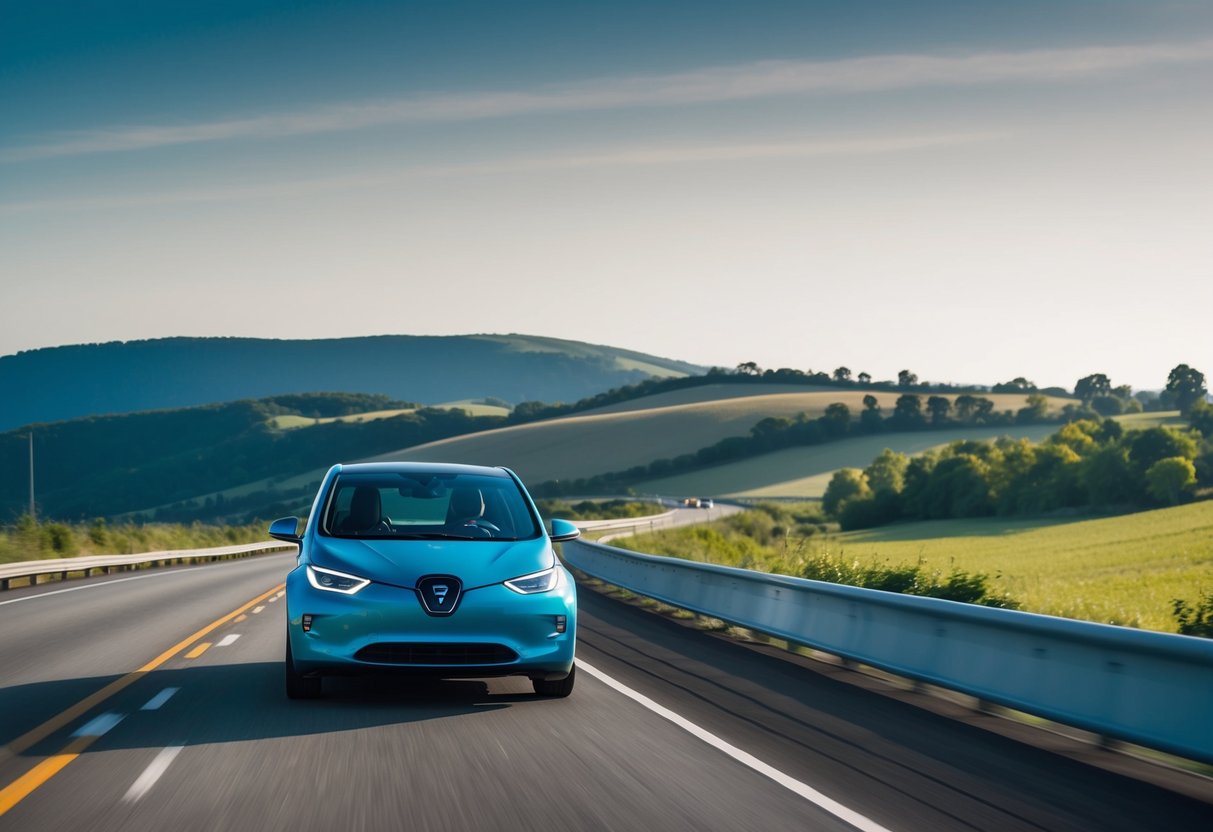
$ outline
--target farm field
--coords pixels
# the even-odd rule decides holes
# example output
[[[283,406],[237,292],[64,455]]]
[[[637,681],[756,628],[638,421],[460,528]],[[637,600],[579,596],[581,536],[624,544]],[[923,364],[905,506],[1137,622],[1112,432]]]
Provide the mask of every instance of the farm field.
[[[1016,519],[994,518],[914,522],[861,531],[805,538],[794,543],[788,553],[770,552],[789,574],[796,574],[795,559],[799,556],[827,553],[866,563],[913,564],[920,560],[933,569],[987,573],[995,590],[1006,593],[1030,612],[1173,632],[1172,599],[1195,601],[1201,592],[1213,592],[1213,500],[1194,504],[1112,517],[1088,519]],[[674,545],[689,553],[699,552],[691,536],[676,542],[675,532],[660,533],[664,552]],[[645,538],[636,538],[628,546],[645,552]],[[702,553],[689,556],[703,560]]]

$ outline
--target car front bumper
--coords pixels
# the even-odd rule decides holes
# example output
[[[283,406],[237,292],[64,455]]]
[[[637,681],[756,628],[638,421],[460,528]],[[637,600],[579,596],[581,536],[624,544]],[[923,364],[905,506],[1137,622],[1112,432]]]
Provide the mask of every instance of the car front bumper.
[[[519,594],[500,584],[465,590],[454,613],[444,617],[427,614],[416,591],[374,582],[352,595],[315,589],[308,581],[303,566],[288,575],[286,594],[289,638],[295,666],[299,672],[337,675],[364,672],[404,672],[453,678],[523,675],[538,679],[560,679],[569,673],[573,665],[576,628],[576,588],[567,571],[556,590],[530,595]],[[303,632],[303,615],[311,616],[310,631]],[[565,617],[564,633],[557,630],[558,616]]]

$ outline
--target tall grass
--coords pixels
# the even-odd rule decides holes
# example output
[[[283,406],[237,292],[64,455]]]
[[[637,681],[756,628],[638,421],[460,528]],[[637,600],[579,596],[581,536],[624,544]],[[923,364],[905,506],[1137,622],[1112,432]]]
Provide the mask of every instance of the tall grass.
[[[140,524],[126,523],[111,525],[100,519],[88,524],[45,523],[37,524],[25,515],[15,525],[0,527],[0,563],[101,554],[131,554],[163,550],[216,547],[267,540],[265,525],[260,523],[244,526],[226,526],[195,524]]]

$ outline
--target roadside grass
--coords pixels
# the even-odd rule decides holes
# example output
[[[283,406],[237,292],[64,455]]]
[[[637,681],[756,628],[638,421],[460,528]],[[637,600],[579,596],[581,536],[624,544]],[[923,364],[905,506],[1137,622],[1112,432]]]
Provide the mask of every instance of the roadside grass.
[[[105,554],[133,554],[153,551],[215,547],[264,541],[268,538],[265,525],[260,523],[244,526],[157,524],[110,524],[100,521],[89,524],[43,523],[34,525],[26,516],[14,525],[0,527],[0,563]]]
[[[921,563],[928,569],[946,573],[954,569],[989,575],[991,587],[1019,603],[1025,611],[1175,633],[1177,625],[1172,613],[1172,599],[1196,600],[1201,593],[1213,591],[1213,500],[1183,506],[1105,518],[1002,519],[998,518],[917,522],[847,533],[802,534],[790,529],[779,544],[765,546],[722,521],[711,525],[639,535],[617,543],[633,550],[797,575],[806,559],[826,555],[865,565],[907,566]]]

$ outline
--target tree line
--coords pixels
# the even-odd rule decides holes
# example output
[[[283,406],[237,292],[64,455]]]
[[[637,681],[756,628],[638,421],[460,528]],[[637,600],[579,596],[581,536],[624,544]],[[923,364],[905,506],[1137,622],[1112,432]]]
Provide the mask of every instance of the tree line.
[[[748,435],[729,437],[695,452],[656,460],[648,464],[585,478],[549,481],[533,486],[532,492],[547,497],[567,495],[616,493],[627,490],[639,482],[671,476],[797,446],[810,446],[861,435],[880,433],[954,428],[958,426],[991,426],[1040,423],[1065,419],[1069,411],[1053,414],[1049,410],[1047,397],[1039,394],[1028,396],[1024,407],[1017,410],[996,410],[994,401],[983,396],[962,394],[954,399],[937,395],[924,398],[916,393],[904,393],[896,399],[893,409],[886,412],[874,395],[868,394],[863,397],[864,408],[856,417],[845,403],[838,402],[828,405],[821,416],[812,419],[805,411],[794,417],[766,417],[752,427]]]
[[[956,441],[941,450],[911,457],[886,449],[866,469],[843,469],[834,474],[823,498],[823,509],[847,531],[908,519],[938,519],[1042,513],[1082,509],[1132,510],[1179,504],[1196,496],[1200,488],[1213,486],[1213,408],[1203,403],[1193,409],[1193,428],[1156,427],[1127,431],[1114,419],[1076,421],[1067,424],[1040,444],[1005,437],[991,442]]]

